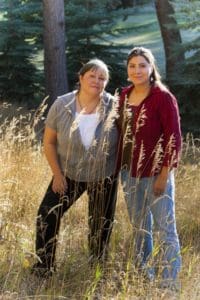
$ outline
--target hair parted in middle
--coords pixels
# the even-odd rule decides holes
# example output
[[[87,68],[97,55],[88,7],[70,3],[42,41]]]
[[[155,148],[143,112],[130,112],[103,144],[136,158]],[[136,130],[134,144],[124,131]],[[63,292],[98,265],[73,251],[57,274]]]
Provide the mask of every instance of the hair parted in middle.
[[[161,76],[158,70],[156,63],[155,58],[153,54],[150,49],[148,49],[144,47],[133,47],[128,54],[127,59],[127,65],[128,65],[130,60],[134,57],[140,56],[144,57],[144,58],[152,67],[152,72],[150,76],[150,81],[152,84],[156,82],[159,84],[160,82],[161,84]]]

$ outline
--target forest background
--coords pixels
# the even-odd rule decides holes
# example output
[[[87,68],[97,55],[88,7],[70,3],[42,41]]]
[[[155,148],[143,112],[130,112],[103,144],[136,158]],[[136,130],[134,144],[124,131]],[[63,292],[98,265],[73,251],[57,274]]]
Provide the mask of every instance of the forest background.
[[[109,65],[111,73],[111,80],[107,90],[112,92],[117,88],[127,84],[125,61],[128,51],[134,46],[145,46],[151,48],[155,56],[164,81],[176,95],[179,103],[182,120],[183,133],[192,132],[199,135],[200,121],[200,37],[199,33],[200,29],[199,22],[200,16],[199,1],[195,0],[174,1],[126,0],[109,1],[105,0],[99,1],[88,0],[58,1],[47,0],[43,1],[17,0],[0,0],[0,101],[19,102],[23,105],[28,104],[29,109],[37,107],[45,96],[49,95],[49,105],[53,102],[56,96],[73,89],[77,81],[77,73],[83,63],[89,59],[95,57],[102,59]]]
[[[140,300],[181,299],[200,300],[200,294],[200,175],[200,80],[199,76],[200,72],[200,5],[199,0],[176,0],[172,1],[128,0],[124,1],[116,0],[73,0],[69,1],[57,0],[0,0],[0,192],[0,300],[44,299],[55,300],[63,299]],[[62,219],[57,256],[58,270],[49,283],[35,281],[29,272],[35,260],[35,225],[37,209],[51,178],[51,173],[43,153],[43,148],[37,132],[44,120],[44,110],[54,101],[56,96],[73,89],[77,81],[77,73],[83,63],[92,57],[99,57],[108,64],[111,72],[111,80],[107,89],[113,93],[116,88],[126,85],[126,59],[128,51],[134,46],[140,45],[151,48],[155,56],[164,81],[176,95],[180,107],[183,136],[183,150],[181,160],[176,175],[176,207],[177,227],[180,238],[183,263],[180,278],[182,288],[179,293],[170,295],[158,288],[158,282],[150,284],[145,281],[142,275],[133,268],[132,259],[133,241],[132,230],[128,217],[124,199],[120,187],[113,230],[111,238],[109,261],[103,270],[99,266],[92,268],[88,263],[87,235],[88,231],[87,219],[87,198],[85,194]],[[154,257],[158,252],[159,244],[155,244]],[[46,108],[43,100],[49,95]]]

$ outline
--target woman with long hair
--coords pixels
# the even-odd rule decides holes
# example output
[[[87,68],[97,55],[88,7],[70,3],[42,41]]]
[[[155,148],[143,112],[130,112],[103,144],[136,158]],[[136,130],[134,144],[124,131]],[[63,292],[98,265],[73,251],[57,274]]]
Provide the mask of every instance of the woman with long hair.
[[[156,259],[153,256],[153,241],[152,230],[158,233],[159,240],[160,258],[161,263],[159,268],[162,280],[161,281],[161,286],[175,288],[177,285],[177,277],[181,267],[181,263],[180,246],[176,228],[175,211],[175,203],[174,194],[175,190],[174,177],[174,170],[177,166],[179,160],[181,147],[181,136],[179,112],[177,102],[174,96],[161,81],[159,72],[156,66],[154,57],[152,53],[149,49],[141,47],[135,47],[129,52],[127,60],[127,67],[128,79],[131,84],[127,87],[123,88],[120,95],[119,108],[119,124],[122,132],[121,139],[121,156],[120,161],[122,170],[121,175],[124,194],[127,205],[129,216],[135,232],[134,261],[135,266],[144,272],[149,279],[154,279],[156,268],[150,266],[150,261]]]

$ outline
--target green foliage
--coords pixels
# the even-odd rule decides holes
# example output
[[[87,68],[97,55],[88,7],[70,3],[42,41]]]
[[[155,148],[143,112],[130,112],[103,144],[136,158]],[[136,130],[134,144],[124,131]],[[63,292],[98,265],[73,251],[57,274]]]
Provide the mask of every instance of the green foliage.
[[[119,34],[119,30],[116,29],[116,22],[122,17],[123,9],[115,10],[111,9],[107,0],[99,1],[92,0],[88,1],[75,0],[73,1],[66,1],[66,23],[67,45],[67,56],[68,76],[70,88],[73,88],[74,84],[77,80],[77,76],[76,72],[80,69],[81,65],[90,59],[96,57],[101,59],[110,66],[111,74],[111,82],[109,87],[112,91],[122,83],[122,78],[125,78],[125,69],[123,64],[124,56],[123,47],[121,44],[120,46],[111,41],[113,37],[115,37]],[[129,13],[131,13],[131,9],[129,9]]]
[[[33,102],[33,99],[39,96],[41,88],[40,87],[41,75],[37,69],[33,61],[38,50],[39,49],[37,44],[41,38],[41,18],[37,12],[41,10],[37,1],[33,3],[31,1],[9,0],[2,0],[1,4],[2,16],[0,23],[0,66],[1,70],[0,79],[0,98],[4,100],[15,101],[26,101]]]
[[[177,16],[178,17],[181,24],[181,27],[186,29],[191,28],[195,30],[200,30],[200,25],[199,21],[200,17],[200,5],[198,0],[184,0],[180,2],[179,0],[175,0],[171,2],[175,5],[176,8]]]
[[[181,74],[181,78],[179,77],[176,78],[176,83],[174,88],[180,100],[180,104],[183,124],[184,124],[183,129],[186,132],[191,131],[199,135],[200,133],[200,101],[199,103],[200,95],[200,30],[200,26],[199,22],[200,16],[200,6],[198,0],[186,0],[180,1],[176,0],[172,2],[175,6],[176,11],[176,15],[184,40],[181,51],[184,51],[185,55],[185,62],[183,65],[180,61]],[[186,33],[186,29],[189,33],[187,37]]]
[[[160,39],[153,7],[149,5],[139,6],[152,1],[132,1],[133,7],[122,9],[124,1],[118,0],[114,1],[104,0],[100,1],[90,0],[75,0],[69,1],[65,0],[66,30],[66,42],[67,68],[70,90],[74,88],[78,78],[77,73],[83,63],[92,58],[97,57],[108,63],[111,73],[111,79],[107,90],[113,92],[117,88],[126,84],[126,74],[125,61],[128,50],[136,43],[153,48],[159,58],[161,69],[164,63],[160,47]],[[1,0],[0,7],[1,11],[0,16],[0,99],[12,101],[26,101],[32,106],[45,97],[43,91],[44,87],[43,61],[42,50],[43,52],[42,35],[43,28],[42,21],[42,0]],[[200,15],[199,0],[172,0],[184,42],[181,48],[177,47],[176,51],[185,51],[185,62],[180,61],[173,87],[170,86],[177,96],[179,101],[184,131],[191,131],[199,133],[200,107],[200,83],[199,79],[200,69],[200,54],[199,19]],[[149,23],[149,16],[152,12],[152,21]],[[155,35],[159,43],[154,45]]]

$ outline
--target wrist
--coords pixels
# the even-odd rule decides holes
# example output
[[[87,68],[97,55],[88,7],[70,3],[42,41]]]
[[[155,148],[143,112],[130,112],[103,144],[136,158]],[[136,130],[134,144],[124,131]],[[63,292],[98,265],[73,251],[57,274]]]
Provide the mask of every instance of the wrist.
[[[53,174],[54,177],[60,177],[64,176],[63,172],[60,170],[56,170],[58,171],[54,171]]]
[[[163,166],[161,170],[160,175],[161,177],[166,178],[168,177],[169,169],[167,166]]]

